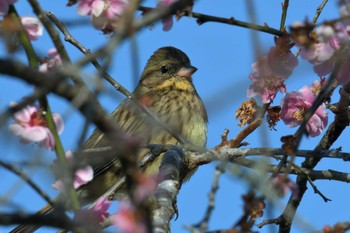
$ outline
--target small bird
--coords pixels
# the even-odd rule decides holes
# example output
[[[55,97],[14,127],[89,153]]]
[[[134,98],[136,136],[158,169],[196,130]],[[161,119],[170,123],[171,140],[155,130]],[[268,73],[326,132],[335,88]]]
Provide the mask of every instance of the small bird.
[[[207,127],[208,119],[206,109],[193,84],[192,79],[192,75],[197,69],[191,63],[187,55],[179,49],[172,47],[162,47],[153,54],[148,61],[137,86],[133,93],[140,104],[144,106],[175,132],[176,132],[187,142],[199,148],[204,148],[207,140]],[[112,113],[110,117],[124,130],[127,135],[139,137],[141,141],[141,145],[160,144],[180,145],[181,144],[175,137],[142,113],[137,105],[131,99],[125,99]],[[80,187],[77,191],[79,197],[82,203],[86,204],[97,199],[110,189],[123,175],[120,163],[118,159],[118,155],[110,151],[104,151],[100,156],[104,156],[113,157],[114,159],[108,162],[101,160],[101,164],[94,164],[94,179],[87,184]],[[102,132],[96,129],[85,143],[83,149],[99,148],[109,146],[110,143]],[[162,159],[162,155],[145,168],[145,173],[150,174],[157,174]],[[11,231],[13,233],[34,232],[39,226],[21,225]],[[41,214],[49,213],[53,206],[47,205],[37,213]],[[137,158],[141,159],[146,155],[147,150],[139,150]],[[116,198],[124,196],[119,193],[120,190],[116,192]]]

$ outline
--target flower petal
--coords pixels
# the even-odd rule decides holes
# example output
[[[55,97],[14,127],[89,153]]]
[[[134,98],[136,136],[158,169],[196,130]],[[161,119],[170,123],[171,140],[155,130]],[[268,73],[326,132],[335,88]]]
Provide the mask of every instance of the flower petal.
[[[43,33],[43,26],[41,22],[37,18],[33,17],[28,17],[24,16],[26,17],[21,17],[21,22],[25,29],[28,36],[30,40],[37,40],[39,36],[41,36]]]
[[[53,118],[53,119],[55,123],[57,132],[59,133],[57,134],[61,134],[63,132],[64,128],[64,123],[62,118],[58,113],[54,113],[52,114]]]
[[[41,140],[41,145],[47,148],[48,149],[53,150],[55,147],[55,139],[53,135],[49,129],[47,128],[45,128],[47,136],[42,142]]]
[[[73,185],[75,189],[76,189],[81,186],[89,182],[93,179],[93,170],[91,166],[86,166],[85,168],[79,169],[76,171],[74,180]]]
[[[40,126],[34,126],[32,127],[25,127],[22,132],[21,135],[22,138],[28,141],[39,142],[46,139],[48,137],[47,128]]]

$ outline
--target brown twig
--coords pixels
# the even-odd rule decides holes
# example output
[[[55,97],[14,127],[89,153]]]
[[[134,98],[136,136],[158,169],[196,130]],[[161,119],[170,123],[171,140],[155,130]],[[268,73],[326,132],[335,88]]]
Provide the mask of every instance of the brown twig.
[[[331,199],[327,198],[317,187],[314,183],[312,179],[308,176],[307,177],[308,181],[312,187],[315,193],[321,196],[325,203],[326,202],[331,201]]]
[[[225,168],[227,164],[228,160],[222,160],[216,167],[215,174],[214,172],[214,177],[209,194],[209,198],[207,208],[204,215],[202,219],[199,223],[194,225],[193,227],[198,228],[202,232],[203,232],[207,231],[208,227],[208,223],[215,207],[215,202],[216,194],[219,188],[219,182],[221,175],[225,172]]]
[[[266,225],[272,224],[276,224],[276,225],[280,224],[281,220],[280,216],[279,218],[264,220],[262,222],[258,224],[257,225],[258,228],[261,228],[265,226]]]
[[[54,202],[51,199],[46,193],[45,191],[44,191],[34,182],[24,173],[20,170],[16,168],[16,167],[12,165],[7,163],[0,160],[0,166],[4,167],[5,168],[11,172],[17,175],[23,180],[37,192],[46,202],[53,206],[54,206]]]
[[[282,12],[280,24],[280,30],[283,31],[285,30],[285,23],[287,16],[288,9],[289,5],[289,0],[284,0],[284,2],[282,4]]]
[[[312,24],[315,24],[317,21],[321,13],[326,5],[328,1],[329,0],[323,0],[322,2],[317,8],[312,21]]]
[[[184,16],[196,18],[199,25],[209,22],[221,23],[251,29],[259,31],[268,33],[274,35],[281,36],[284,34],[283,32],[273,28],[269,27],[266,25],[262,26],[251,23],[249,23],[239,20],[234,19],[233,17],[229,18],[218,17],[204,14],[195,12],[184,12]],[[144,12],[147,12],[155,10],[155,8],[147,7],[143,6],[139,6],[139,8],[138,9]]]

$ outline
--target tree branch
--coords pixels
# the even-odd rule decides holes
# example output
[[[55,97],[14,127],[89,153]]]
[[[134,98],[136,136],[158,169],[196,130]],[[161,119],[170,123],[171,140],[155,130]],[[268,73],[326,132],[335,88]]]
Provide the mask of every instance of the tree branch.
[[[177,211],[176,202],[176,198],[181,186],[181,181],[183,177],[181,177],[181,171],[183,170],[185,161],[184,153],[181,148],[177,147],[173,147],[172,149],[168,150],[165,154],[160,167],[159,173],[160,181],[155,196],[157,203],[157,208],[153,210],[153,232],[162,233],[162,232],[166,233],[170,231],[169,228],[171,219]]]

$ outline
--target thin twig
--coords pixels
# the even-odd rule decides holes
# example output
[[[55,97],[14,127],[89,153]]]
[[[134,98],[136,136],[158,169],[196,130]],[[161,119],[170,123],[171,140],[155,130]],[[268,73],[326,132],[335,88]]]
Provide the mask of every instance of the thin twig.
[[[331,201],[331,199],[327,198],[317,187],[314,183],[312,179],[308,176],[307,177],[307,178],[310,184],[314,190],[315,193],[321,196],[325,203],[326,202]]]
[[[331,199],[327,198],[317,187],[314,183],[310,176],[308,174],[304,173],[308,180],[308,181],[314,190],[315,193],[321,196],[322,199],[326,202],[331,201]],[[294,164],[293,163],[293,168],[303,173],[305,171],[302,168]]]
[[[289,5],[289,0],[284,0],[284,2],[282,4],[282,12],[280,24],[280,31],[284,31],[285,29],[285,23],[287,16],[288,9]]]
[[[317,21],[321,13],[326,5],[328,1],[329,0],[323,0],[322,2],[317,8],[312,21],[312,24],[316,24]]]
[[[0,165],[8,170],[13,173],[17,175],[21,178],[30,186],[46,201],[51,205],[54,206],[56,205],[54,203],[46,193],[45,191],[44,191],[34,182],[24,173],[20,170],[16,168],[16,167],[12,165],[7,163],[0,160]]]
[[[210,22],[221,23],[245,28],[263,32],[278,36],[282,36],[284,34],[282,31],[266,26],[268,25],[261,26],[256,24],[250,23],[235,19],[233,17],[229,18],[218,17],[210,15],[208,15],[196,12],[184,12],[184,16],[191,17],[197,19],[197,23],[201,25],[205,23]],[[155,10],[155,8],[147,7],[143,6],[139,6],[139,10],[140,10],[144,12],[149,12]]]
[[[272,224],[276,224],[276,225],[280,224],[281,221],[280,216],[279,218],[264,220],[260,223],[258,224],[257,225],[258,228],[261,228],[265,226],[266,225]]]
[[[214,178],[212,182],[211,189],[208,196],[209,196],[208,204],[203,218],[199,223],[194,226],[195,228],[199,228],[200,231],[203,232],[207,231],[208,227],[208,223],[211,217],[213,211],[215,207],[215,204],[216,194],[219,189],[219,182],[221,175],[225,172],[225,168],[227,164],[228,160],[222,160],[217,166],[214,174]]]

